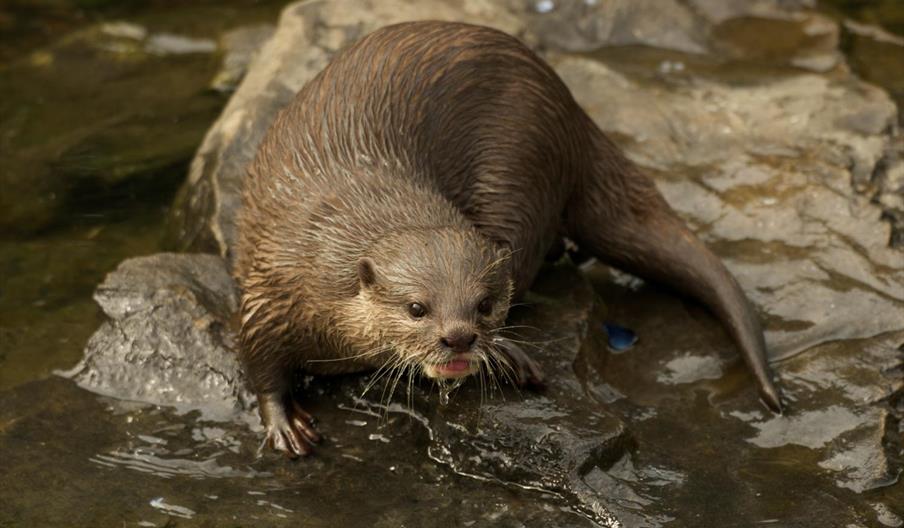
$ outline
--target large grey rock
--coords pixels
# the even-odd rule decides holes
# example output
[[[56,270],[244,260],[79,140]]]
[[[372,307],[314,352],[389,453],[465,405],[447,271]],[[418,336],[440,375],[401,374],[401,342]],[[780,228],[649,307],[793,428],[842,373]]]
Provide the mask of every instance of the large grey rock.
[[[785,356],[835,337],[863,337],[898,328],[904,317],[904,264],[898,252],[887,248],[891,234],[887,225],[877,221],[883,210],[853,193],[848,182],[873,175],[889,147],[896,114],[895,106],[883,91],[850,78],[837,81],[818,75],[799,74],[749,86],[677,74],[654,84],[639,83],[596,61],[549,53],[550,59],[583,105],[604,129],[627,140],[623,143],[638,162],[662,173],[658,183],[667,197],[725,257],[755,302],[771,319],[767,336],[775,356]],[[322,68],[333,51],[379,25],[427,16],[421,4],[401,2],[391,10],[382,4],[351,10],[341,2],[312,2],[286,8],[279,29],[201,147],[175,210],[183,247],[229,253],[242,175],[273,114],[295,91]],[[431,17],[491,23],[511,33],[548,36],[536,22],[537,13],[467,1],[460,8],[443,1],[429,8]],[[699,2],[695,7],[718,21],[779,10],[774,1],[739,4],[724,13]],[[595,18],[584,11],[561,16],[571,21]],[[858,316],[865,309],[877,315],[867,318]],[[623,9],[643,10],[641,2]],[[854,286],[839,289],[838,280]]]
[[[200,410],[205,418],[226,420],[238,417],[250,406],[252,399],[243,386],[240,368],[233,350],[233,333],[229,330],[230,319],[237,309],[237,291],[222,259],[211,255],[159,254],[126,260],[98,286],[94,297],[109,319],[89,340],[82,361],[64,375],[73,379],[81,386],[98,393],[123,399],[172,406],[184,411]]]

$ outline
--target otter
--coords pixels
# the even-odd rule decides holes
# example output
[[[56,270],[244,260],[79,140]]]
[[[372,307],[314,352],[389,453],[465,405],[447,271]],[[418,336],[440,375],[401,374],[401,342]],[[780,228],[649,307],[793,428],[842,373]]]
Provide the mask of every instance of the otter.
[[[774,411],[781,412],[780,396],[771,379],[760,322],[739,285],[716,256],[693,235],[660,195],[651,179],[632,163],[583,111],[553,69],[516,38],[488,27],[426,20],[383,27],[342,51],[279,112],[261,143],[244,181],[234,271],[242,291],[239,353],[246,377],[257,396],[267,444],[293,458],[310,453],[320,437],[291,387],[294,371],[325,375],[379,368],[403,368],[439,380],[458,379],[489,368],[509,372],[518,384],[542,384],[542,372],[525,352],[500,337],[512,301],[526,293],[550,251],[566,237],[584,252],[638,276],[670,286],[702,302],[722,321],[754,374],[762,400]]]

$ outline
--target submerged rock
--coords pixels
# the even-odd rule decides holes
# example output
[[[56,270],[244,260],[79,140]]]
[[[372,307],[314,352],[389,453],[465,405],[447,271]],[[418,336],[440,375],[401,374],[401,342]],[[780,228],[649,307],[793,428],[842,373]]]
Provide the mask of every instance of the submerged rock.
[[[573,266],[560,266],[546,270],[533,289],[547,293],[527,298],[528,310],[512,313],[510,323],[527,328],[520,337],[534,344],[529,352],[541,365],[551,385],[540,394],[527,392],[513,397],[511,387],[500,394],[490,391],[490,400],[481,402],[477,390],[463,391],[450,406],[434,405],[429,421],[433,443],[432,456],[461,474],[474,475],[527,487],[551,491],[569,498],[587,515],[599,522],[607,523],[626,516],[620,505],[610,502],[611,487],[604,483],[588,481],[584,476],[595,470],[606,471],[622,459],[629,458],[635,443],[623,421],[606,410],[584,386],[573,365],[580,355],[605,356],[605,336],[598,330],[601,310],[589,284]]]

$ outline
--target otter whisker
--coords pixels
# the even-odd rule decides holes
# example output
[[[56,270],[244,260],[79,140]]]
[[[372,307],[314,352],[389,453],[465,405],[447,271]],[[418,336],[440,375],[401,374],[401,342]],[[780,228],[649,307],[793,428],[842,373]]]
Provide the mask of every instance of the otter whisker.
[[[495,368],[493,369],[494,375],[494,381],[496,384],[497,388],[502,396],[503,400],[505,400],[505,391],[502,386],[502,381],[506,381],[513,386],[517,388],[517,385],[512,378],[505,365],[498,357],[494,357],[493,361]]]
[[[499,371],[510,384],[513,385],[520,396],[520,390],[518,382],[517,384],[518,374],[515,365],[513,365],[507,354],[498,349],[499,353],[493,357],[499,366]]]
[[[499,327],[490,330],[491,333],[495,333],[500,331],[518,328],[531,329],[531,330],[542,331],[538,327],[527,325],[508,325]]]
[[[379,400],[379,405],[382,410],[381,419],[381,423],[385,423],[388,418],[392,399],[398,382],[401,377],[404,373],[407,366],[407,362],[404,357],[399,356],[393,361],[392,365],[386,372],[384,387]]]
[[[493,389],[494,391],[498,390],[504,402],[505,400],[505,394],[500,384],[497,374],[497,370],[495,366],[497,362],[496,356],[497,352],[494,346],[484,358],[484,362],[489,379],[492,383]]]
[[[541,342],[533,342],[524,340],[516,339],[505,336],[504,339],[509,342],[512,343],[531,347],[538,350],[542,349],[545,343]]]
[[[505,392],[502,386],[502,382],[500,378],[501,372],[500,374],[499,360],[496,356],[500,353],[494,349],[488,359],[488,371],[491,375],[494,386],[494,390],[498,391],[503,401],[506,401],[506,397]]]
[[[306,360],[306,363],[319,363],[334,362],[354,360],[369,356],[378,355],[393,348],[389,345],[384,344],[354,355],[346,357],[319,359],[314,359]]]
[[[533,347],[533,348],[538,349],[567,340],[570,337],[566,336],[556,338],[552,338],[544,340],[528,340],[518,334],[514,334],[518,339],[514,338],[509,335],[499,333],[496,335],[500,338],[510,342]]]
[[[483,407],[487,398],[486,380],[486,376],[484,360],[484,354],[478,354],[479,359],[477,363],[478,377],[480,392],[480,399],[477,411],[478,419],[479,420]]]
[[[501,329],[491,330],[489,333],[494,336],[500,336],[508,338],[512,337],[524,340],[529,340],[532,342],[540,342],[543,340],[531,340],[527,336],[520,332],[515,331],[513,328],[519,328],[517,327],[506,327]]]
[[[376,383],[394,369],[397,363],[402,360],[400,356],[390,356],[376,371],[368,382],[361,394],[362,399]]]
[[[412,390],[415,376],[416,372],[420,369],[420,366],[416,364],[412,364],[408,369],[408,373],[407,400],[407,405],[408,409],[413,409],[413,399]]]
[[[407,366],[407,361],[404,360],[399,362],[395,369],[397,373],[396,375],[389,378],[391,381],[387,384],[387,388],[384,388],[384,395],[388,389],[388,395],[386,395],[386,402],[385,404],[387,411],[399,381],[404,374]]]

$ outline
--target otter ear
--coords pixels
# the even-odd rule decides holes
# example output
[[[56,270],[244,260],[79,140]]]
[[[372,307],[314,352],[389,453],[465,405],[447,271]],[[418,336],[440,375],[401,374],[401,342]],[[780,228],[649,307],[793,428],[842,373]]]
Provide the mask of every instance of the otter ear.
[[[370,258],[366,257],[362,257],[357,264],[357,273],[362,287],[371,287],[377,280],[375,265],[374,261]]]

